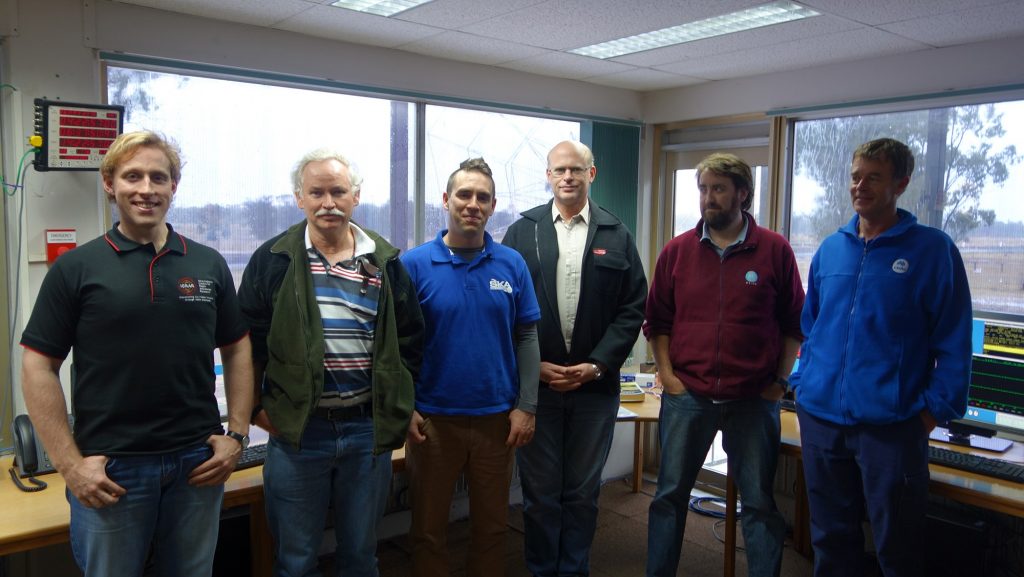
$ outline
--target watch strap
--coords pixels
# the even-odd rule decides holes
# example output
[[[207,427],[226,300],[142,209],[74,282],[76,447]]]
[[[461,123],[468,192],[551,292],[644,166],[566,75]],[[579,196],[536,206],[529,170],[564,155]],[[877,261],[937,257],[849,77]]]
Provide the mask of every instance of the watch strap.
[[[244,435],[234,431],[228,430],[225,435],[239,442],[243,449],[247,448],[249,443],[249,439],[248,435]]]
[[[784,394],[788,392],[791,386],[789,381],[787,378],[780,376],[776,376],[775,383],[779,384],[782,388]]]

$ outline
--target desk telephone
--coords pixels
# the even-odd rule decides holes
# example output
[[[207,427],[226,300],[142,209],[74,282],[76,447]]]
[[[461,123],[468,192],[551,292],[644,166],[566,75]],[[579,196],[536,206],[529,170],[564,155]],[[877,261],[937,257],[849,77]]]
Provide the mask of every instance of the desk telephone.
[[[43,481],[36,479],[34,476],[56,472],[42,444],[37,438],[32,423],[27,415],[21,414],[16,416],[12,426],[15,452],[14,463],[17,471],[12,467],[9,471],[12,480],[20,490],[28,492],[40,491],[46,488],[47,484]],[[27,478],[31,486],[26,485],[19,480]],[[69,414],[69,423],[73,422]]]

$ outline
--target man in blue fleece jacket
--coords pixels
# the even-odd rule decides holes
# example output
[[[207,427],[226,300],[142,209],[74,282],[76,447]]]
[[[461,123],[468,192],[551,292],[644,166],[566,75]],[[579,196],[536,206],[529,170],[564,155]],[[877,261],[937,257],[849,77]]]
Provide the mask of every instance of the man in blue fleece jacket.
[[[796,394],[811,518],[811,536],[815,554],[815,576],[864,575],[864,540],[861,525],[866,509],[880,566],[886,577],[918,575],[923,554],[929,473],[927,450],[928,433],[939,422],[962,416],[966,408],[971,356],[971,299],[964,265],[954,242],[940,230],[919,224],[912,214],[895,206],[913,174],[914,156],[906,145],[893,139],[879,139],[861,145],[853,154],[850,190],[855,215],[845,227],[825,239],[812,261],[802,319],[804,341],[798,372],[791,378]]]

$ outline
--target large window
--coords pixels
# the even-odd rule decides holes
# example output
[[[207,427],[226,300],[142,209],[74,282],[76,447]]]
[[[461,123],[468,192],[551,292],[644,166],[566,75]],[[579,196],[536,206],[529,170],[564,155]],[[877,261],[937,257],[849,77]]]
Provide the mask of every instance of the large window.
[[[495,182],[497,207],[487,227],[496,240],[502,239],[509,225],[519,218],[519,213],[549,200],[552,196],[546,180],[547,153],[556,144],[564,140],[578,140],[580,123],[429,105],[426,109],[426,156],[425,225],[428,238],[448,225],[442,205],[442,196],[448,177],[464,159],[482,156],[491,168]]]
[[[811,258],[822,240],[853,217],[849,193],[851,155],[858,145],[874,138],[891,137],[907,143],[915,153],[916,167],[907,190],[897,204],[915,214],[921,223],[942,229],[954,239],[963,256],[969,278],[975,310],[1024,315],[1024,202],[1020,199],[1024,185],[1024,100],[923,110],[800,121],[794,123],[791,242],[801,268],[802,277],[806,279]]]
[[[545,180],[546,152],[560,140],[579,138],[580,122],[427,105],[299,88],[116,67],[108,66],[108,101],[127,106],[126,130],[155,129],[178,141],[186,163],[168,220],[183,234],[217,249],[227,258],[237,282],[251,253],[260,243],[303,218],[292,194],[291,171],[299,157],[316,147],[329,146],[345,154],[365,179],[354,221],[381,234],[402,250],[431,238],[447,224],[440,200],[448,176],[466,157],[484,156],[494,171],[498,209],[487,228],[498,240],[519,212],[550,199]],[[416,206],[416,147],[424,148],[424,207]],[[417,114],[425,114],[426,142],[416,142]],[[416,224],[421,224],[424,238],[415,238]]]
[[[219,250],[227,259],[237,283],[252,251],[262,242],[304,218],[295,201],[290,180],[291,169],[303,154],[317,147],[330,146],[346,155],[364,179],[355,221],[391,239],[396,228],[387,210],[392,197],[409,197],[409,178],[395,178],[402,190],[393,190],[392,171],[408,166],[408,146],[394,146],[392,140],[407,141],[407,134],[391,134],[393,107],[411,116],[412,104],[348,95],[244,82],[110,67],[108,71],[109,101],[127,106],[125,130],[152,129],[163,133],[181,145],[184,167],[168,220],[180,233]]]

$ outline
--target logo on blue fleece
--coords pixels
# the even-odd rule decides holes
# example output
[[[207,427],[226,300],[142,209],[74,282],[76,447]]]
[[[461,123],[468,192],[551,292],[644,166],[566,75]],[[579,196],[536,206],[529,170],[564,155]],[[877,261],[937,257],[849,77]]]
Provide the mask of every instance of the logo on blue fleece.
[[[894,261],[892,265],[892,269],[895,273],[900,274],[906,273],[909,269],[909,262],[905,259],[901,258]]]

